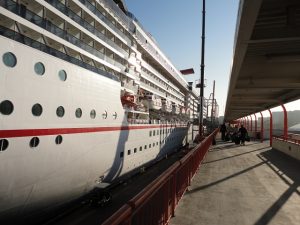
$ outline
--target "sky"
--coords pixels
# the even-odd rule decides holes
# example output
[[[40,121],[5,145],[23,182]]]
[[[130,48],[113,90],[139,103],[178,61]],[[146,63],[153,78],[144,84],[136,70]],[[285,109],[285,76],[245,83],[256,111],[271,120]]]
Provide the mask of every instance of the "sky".
[[[143,26],[156,40],[160,48],[178,70],[190,68],[194,68],[196,74],[192,75],[184,76],[188,81],[200,80],[201,48],[202,22],[202,0],[125,0],[128,10],[133,13]],[[213,82],[215,79],[216,85],[215,97],[219,105],[219,116],[224,115],[233,54],[233,48],[236,22],[239,0],[206,0],[206,17],[205,40],[205,71],[206,87],[204,90],[204,95],[207,99],[213,91]],[[287,106],[287,110],[295,110],[295,104]],[[280,107],[274,111],[282,111]],[[299,107],[296,109],[300,109],[300,101],[298,101]]]

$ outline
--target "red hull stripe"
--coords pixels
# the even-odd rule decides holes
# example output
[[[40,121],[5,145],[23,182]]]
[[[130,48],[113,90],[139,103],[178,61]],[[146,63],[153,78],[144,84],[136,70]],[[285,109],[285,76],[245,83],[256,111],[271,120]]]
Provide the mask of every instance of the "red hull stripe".
[[[155,125],[149,126],[128,126],[106,127],[102,127],[80,128],[62,128],[40,129],[33,129],[11,130],[0,130],[0,138],[10,138],[17,137],[36,136],[55,135],[84,133],[105,132],[113,131],[128,130],[148,129],[151,128],[151,129],[156,128],[175,128],[175,126],[167,125]],[[186,126],[176,126],[176,128],[186,128]]]

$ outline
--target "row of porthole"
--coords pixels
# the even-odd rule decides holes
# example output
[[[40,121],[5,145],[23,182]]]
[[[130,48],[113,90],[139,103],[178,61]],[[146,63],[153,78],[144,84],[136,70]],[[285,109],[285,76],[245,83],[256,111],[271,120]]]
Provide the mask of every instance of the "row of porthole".
[[[9,146],[9,141],[6,139],[0,139],[0,152],[3,151],[7,150],[7,149]],[[32,137],[29,143],[29,146],[32,148],[34,148],[38,146],[40,142],[40,139],[37,137]],[[58,145],[62,143],[63,139],[64,138],[60,135],[57,135],[55,139],[55,143]]]
[[[120,152],[120,158],[123,158],[124,156],[124,152],[122,152],[124,151]],[[128,150],[127,151],[127,155],[131,155],[131,149],[130,149]],[[150,146],[155,147],[155,143],[151,144],[153,145],[149,144],[149,148],[150,148],[152,147]],[[137,153],[137,148],[134,148],[133,152],[136,153]],[[140,145],[139,151],[142,151],[143,149],[142,145],[141,147]],[[145,145],[144,147],[145,151],[147,149],[147,145]],[[156,142],[156,146],[158,146],[158,142]]]
[[[8,148],[9,144],[8,140],[6,139],[0,139],[0,151],[4,151]],[[30,140],[29,144],[31,148],[34,148],[38,146],[40,142],[40,141],[38,137],[34,137]],[[57,135],[55,139],[55,143],[58,145],[62,143],[63,139],[64,138],[60,135]],[[121,158],[125,155],[124,154],[123,152],[120,152],[120,156]],[[131,154],[131,150],[128,150],[127,153],[127,155],[129,155]],[[168,140],[164,140],[160,142],[160,144],[164,143]],[[137,151],[137,148],[134,148],[134,153],[138,152]],[[175,138],[167,138],[170,140],[175,140]],[[142,147],[141,145],[139,151],[142,151]],[[155,143],[153,143],[152,147],[155,147]],[[147,145],[146,146],[145,144],[144,149],[147,149]],[[156,142],[156,146],[158,146],[158,142]],[[149,148],[151,148],[151,144],[149,144]]]
[[[14,68],[17,64],[17,59],[15,55],[11,52],[7,52],[3,54],[2,59],[3,63],[8,67]],[[44,75],[45,71],[45,67],[43,63],[41,62],[36,62],[34,66],[34,70],[36,74],[41,76]],[[58,75],[61,81],[66,81],[67,77],[67,74],[65,70],[60,70],[58,73]]]
[[[0,113],[4,115],[9,115],[13,112],[14,108],[14,106],[12,102],[8,100],[5,100],[0,103]],[[33,115],[36,116],[41,116],[41,115],[43,111],[43,107],[38,103],[37,103],[33,105],[31,110]],[[65,113],[65,110],[63,106],[59,106],[56,110],[56,115],[59,117],[63,117]],[[77,108],[75,111],[75,115],[77,118],[81,118],[82,114],[82,110],[81,108]],[[96,110],[92,109],[90,112],[90,117],[93,119],[97,118],[96,117]],[[106,119],[108,114],[105,110],[102,114],[102,118],[105,119]],[[113,118],[115,119],[117,118],[117,114],[116,111],[113,115]]]
[[[161,130],[157,130],[155,133],[155,130],[151,131],[153,130],[149,131],[149,135],[151,138],[152,134],[154,137],[156,133],[158,136],[160,134],[164,134],[165,132],[165,130],[163,129]],[[175,129],[176,128],[171,128],[166,130],[166,134],[169,133],[173,132]],[[179,131],[178,129],[177,131]]]
[[[173,141],[177,139],[174,137],[172,138],[168,138],[164,140],[160,141],[160,144],[164,144],[165,143],[168,141]],[[124,152],[122,152],[124,151],[120,152],[120,158],[123,158],[124,156]],[[127,151],[127,155],[131,155],[131,149],[130,149],[128,150]],[[154,143],[151,145],[150,143],[148,147],[150,148],[152,147],[150,146],[155,147],[155,143]],[[133,152],[136,153],[137,153],[137,147],[136,149],[135,147]],[[142,149],[142,146],[140,146],[139,151],[142,151],[143,147]],[[144,147],[145,151],[147,149],[147,145],[145,145]],[[156,146],[158,146],[158,142],[156,142]]]

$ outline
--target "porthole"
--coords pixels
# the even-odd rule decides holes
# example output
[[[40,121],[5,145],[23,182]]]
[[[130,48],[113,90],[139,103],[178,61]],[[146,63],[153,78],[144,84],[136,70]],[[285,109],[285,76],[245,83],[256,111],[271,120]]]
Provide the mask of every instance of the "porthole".
[[[30,141],[30,147],[34,148],[38,146],[40,141],[39,142],[39,138],[37,137],[33,137]]]
[[[147,145],[146,146],[145,144],[144,149],[147,149]]]
[[[35,74],[42,75],[45,73],[45,68],[43,63],[39,62],[34,65],[34,71],[37,73]]]
[[[4,64],[9,67],[15,67],[17,63],[17,61],[16,57],[13,53],[9,52],[5,52],[7,53],[4,53],[2,59]]]
[[[62,143],[63,139],[61,135],[58,135],[55,139],[55,143],[58,145]]]
[[[75,114],[77,118],[81,118],[82,114],[82,112],[81,108],[77,108],[75,112]]]
[[[155,147],[155,143],[154,142],[152,146]]]
[[[152,134],[152,131],[149,131],[149,135],[151,138]]]
[[[107,118],[107,111],[104,111],[102,114],[102,118],[105,119]]]
[[[32,114],[35,116],[40,116],[42,113],[43,109],[41,105],[37,103],[33,105],[32,110]]]
[[[122,152],[124,151],[120,152],[120,158],[123,158],[124,156],[124,152]]]
[[[65,113],[64,107],[63,106],[59,106],[56,111],[57,116],[59,117],[63,117]]]
[[[131,154],[131,150],[128,150],[127,154],[130,155]]]
[[[142,151],[142,147],[141,145],[139,151]]]
[[[113,115],[113,118],[116,119],[117,117],[117,115],[116,111]]]
[[[9,144],[8,140],[4,139],[0,139],[0,152],[3,151],[4,151],[8,148]]]
[[[95,120],[96,115],[96,111],[93,109],[92,111],[91,109],[90,116],[93,120],[94,118]]]
[[[66,74],[65,70],[60,70],[58,74],[61,81],[66,81],[67,77],[67,72]]]
[[[9,115],[13,112],[14,108],[14,107],[11,101],[7,100],[5,100],[1,102],[0,105],[0,113],[4,115]]]
[[[151,148],[151,144],[149,144],[149,148]]]
[[[137,151],[137,148],[134,148],[134,153],[138,152]]]
[[[155,136],[155,130],[153,130],[153,136]]]

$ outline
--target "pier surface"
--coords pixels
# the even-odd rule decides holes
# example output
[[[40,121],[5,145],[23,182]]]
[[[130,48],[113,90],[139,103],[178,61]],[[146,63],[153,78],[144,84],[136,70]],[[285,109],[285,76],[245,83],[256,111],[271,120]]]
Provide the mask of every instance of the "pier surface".
[[[175,216],[171,220],[170,225],[269,225],[296,225],[300,224],[300,162],[287,156],[280,152],[269,147],[269,142],[260,143],[258,142],[247,142],[245,146],[240,146],[233,143],[225,143],[217,140],[217,145],[213,146],[207,154],[205,159],[201,166],[199,171],[194,178],[191,185],[179,203],[175,211]]]

